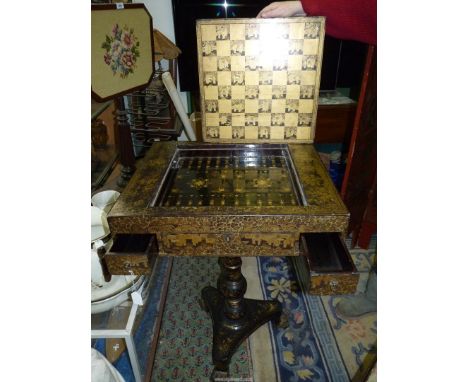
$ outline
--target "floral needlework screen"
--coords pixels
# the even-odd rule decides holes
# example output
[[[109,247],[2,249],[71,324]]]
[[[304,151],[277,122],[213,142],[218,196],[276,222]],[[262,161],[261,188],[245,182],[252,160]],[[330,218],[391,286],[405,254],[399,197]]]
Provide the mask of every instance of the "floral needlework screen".
[[[315,134],[315,127],[320,80],[325,21],[323,17],[295,17],[279,19],[231,19],[197,20],[198,61],[199,70],[203,132],[205,141],[214,142],[246,143],[275,142],[312,142]]]
[[[154,71],[153,56],[153,30],[151,16],[143,5],[139,4],[125,5],[125,9],[117,9],[113,6],[92,6],[91,29],[91,70],[92,94],[99,102],[146,86],[151,80]]]

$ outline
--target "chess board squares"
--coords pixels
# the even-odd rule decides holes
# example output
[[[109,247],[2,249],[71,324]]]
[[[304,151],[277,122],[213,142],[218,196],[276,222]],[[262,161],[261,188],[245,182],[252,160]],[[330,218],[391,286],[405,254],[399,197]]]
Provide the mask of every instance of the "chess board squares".
[[[267,23],[263,24],[259,24],[259,32],[263,41],[271,39],[271,40],[275,40],[277,38],[276,35],[278,31],[276,23]]]
[[[230,86],[232,83],[232,72],[226,71],[220,71],[222,72],[217,72],[217,79],[218,85],[223,86]]]
[[[299,108],[298,112],[301,113],[313,113],[314,105],[314,101],[311,99],[300,99],[299,102]]]
[[[259,60],[258,56],[245,56],[245,70],[248,71],[254,71],[259,70],[262,68],[259,62]]]
[[[306,55],[302,56],[302,70],[316,70],[317,68],[317,55]]]
[[[297,127],[295,126],[286,126],[284,132],[284,139],[297,139]]]
[[[231,69],[231,57],[217,57],[217,70],[220,71],[230,71]]]
[[[245,42],[242,40],[231,40],[230,43],[230,50],[231,56],[245,56]]]
[[[232,138],[235,139],[243,139],[245,135],[245,127],[243,126],[233,126],[232,129]]]
[[[210,86],[210,85],[214,86],[218,85],[217,76],[217,72],[204,72],[203,75],[203,84],[206,86]]]
[[[258,114],[256,113],[246,113],[245,116],[245,126],[258,126]]]
[[[245,85],[245,72],[243,71],[234,71],[232,72],[231,73],[231,84],[234,85]]]
[[[234,113],[245,113],[245,100],[243,99],[233,99],[231,102],[231,112]]]
[[[246,91],[245,86],[231,86],[231,91],[232,99],[245,99],[246,97]]]
[[[231,56],[231,41],[216,41],[217,49],[216,47],[217,52],[217,56],[222,56],[224,57]]]
[[[270,139],[275,140],[283,140],[284,138],[285,127],[283,126],[271,126],[270,131]]]
[[[231,40],[236,41],[241,41],[245,40],[245,34],[246,28],[245,24],[231,24],[230,27],[230,36]]]
[[[303,41],[305,40],[299,39],[291,39],[290,41],[289,39],[288,54],[291,55],[302,55],[303,53]]]
[[[248,56],[256,56],[256,57],[260,55],[260,47],[261,49],[260,41],[258,40],[248,40],[246,41],[245,42],[245,55]]]
[[[298,126],[296,130],[296,139],[301,140],[307,140],[311,139],[311,127],[309,126]]]
[[[312,23],[305,23],[304,32],[304,38],[307,39],[316,39],[319,37],[320,27],[320,23],[314,23],[310,22]]]
[[[232,126],[220,126],[219,129],[219,138],[222,139],[232,139]]]
[[[245,113],[258,113],[259,107],[259,100],[257,99],[246,99],[245,102]]]
[[[288,99],[299,99],[300,97],[300,85],[287,85],[286,88],[287,88],[286,97]]]
[[[205,118],[206,126],[209,127],[214,127],[219,126],[219,113],[205,113]]]
[[[302,39],[304,38],[304,33],[305,27],[304,23],[300,22],[298,23],[291,23],[289,27],[289,37],[291,40]]]
[[[218,99],[231,99],[231,86],[219,86],[218,89]]]
[[[319,41],[318,39],[308,39],[303,41],[303,54],[306,55],[315,55],[318,53]]]
[[[271,39],[272,40],[283,39],[287,39],[291,38],[290,35],[290,23],[283,23],[276,21],[275,22],[262,24],[259,25],[260,33],[260,38],[262,41]]]
[[[286,113],[285,116],[284,121],[285,119],[284,125],[287,126],[297,126],[298,122],[298,113]]]
[[[316,72],[314,71],[301,71],[300,74],[300,84],[303,85],[315,85],[316,81]]]
[[[264,99],[271,100],[272,98],[272,85],[260,85],[258,86],[259,90],[259,99]]]
[[[230,35],[229,30],[230,32],[229,25],[216,25],[216,40],[228,40],[230,39]]]
[[[216,57],[202,57],[203,72],[216,72],[217,70],[217,64],[218,62]]]
[[[301,71],[288,71],[287,74],[287,84],[290,85],[297,85],[301,84]]]
[[[231,56],[231,70],[234,71],[245,71],[246,69],[246,57],[244,56]]]
[[[286,86],[284,85],[273,85],[272,88],[272,98],[275,99],[285,99],[286,97]]]
[[[245,24],[245,39],[248,40],[258,40],[260,36],[260,26],[257,24]]]
[[[245,126],[245,139],[248,140],[254,140],[259,139],[258,137],[259,133],[259,129],[258,126]]]
[[[261,126],[269,126],[271,122],[271,113],[258,113],[258,125]]]
[[[285,124],[285,113],[272,113],[271,116],[271,126],[284,126]]]
[[[272,113],[283,113],[285,112],[286,104],[286,100],[284,99],[274,99],[270,102],[272,103],[271,110]]]
[[[273,83],[273,71],[260,71],[258,72],[259,76],[259,84],[262,85],[272,85]]]
[[[220,113],[219,116],[219,125],[222,126],[231,126],[231,114],[229,113]]]
[[[284,39],[289,39],[290,25],[289,23],[279,23],[281,24],[277,24],[275,29],[276,31],[277,36]]]
[[[283,57],[275,57],[273,60],[273,66],[272,64],[273,71],[284,71],[288,69],[288,58],[286,58],[282,56]]]
[[[272,104],[272,100],[270,99],[259,99],[258,104],[258,109],[259,113],[271,113]]]
[[[295,99],[286,99],[286,105],[285,112],[288,113],[298,113],[299,111],[299,100]]]
[[[294,55],[296,56],[288,56],[287,59],[287,68],[288,72],[296,71],[300,71],[302,68],[302,56]]]
[[[229,113],[229,115],[232,111],[232,101],[228,99],[221,99],[217,101],[219,102],[218,103],[219,109],[218,107],[219,113]]]
[[[211,138],[219,138],[220,136],[220,128],[217,126],[207,126],[206,130],[207,132],[207,136]]]
[[[260,126],[258,129],[258,139],[269,139],[270,137],[270,126]]]
[[[214,25],[201,25],[201,40],[204,41],[215,41],[216,39],[216,26]]]
[[[216,56],[217,54],[217,49],[216,41],[203,41],[202,44],[202,56]]]
[[[240,114],[235,113],[231,115],[232,119],[232,126],[235,127],[237,126],[242,127],[240,126],[244,127],[245,125],[245,114],[243,113],[238,113]]]
[[[257,71],[246,71],[245,74],[245,85],[250,86],[257,86],[259,83],[259,72]]]
[[[315,88],[313,85],[301,85],[300,88],[300,99],[312,99],[314,98],[314,94]]]
[[[298,116],[298,120],[297,125],[300,126],[311,126],[312,122],[313,114],[311,113],[299,113]]]
[[[251,86],[246,85],[245,88],[245,98],[248,99],[258,99],[259,97],[259,86],[255,85],[249,85]]]
[[[262,53],[258,58],[258,66],[257,70],[262,71],[272,71],[273,69],[273,59],[269,58],[268,56],[263,54],[263,51]]]
[[[286,85],[287,83],[287,72],[285,71],[273,71],[272,78],[272,82],[273,86],[278,85]]]
[[[216,86],[204,86],[204,96],[205,100],[217,100],[218,98],[218,87]]]
[[[219,111],[218,106],[218,101],[216,100],[205,100],[205,112],[210,113],[216,113]]]

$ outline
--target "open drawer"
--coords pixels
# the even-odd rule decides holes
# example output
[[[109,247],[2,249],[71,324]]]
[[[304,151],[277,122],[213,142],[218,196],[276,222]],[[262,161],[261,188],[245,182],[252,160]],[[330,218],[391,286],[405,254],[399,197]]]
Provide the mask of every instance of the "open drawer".
[[[104,260],[111,275],[147,275],[151,274],[151,270],[158,253],[157,238],[152,234],[116,234],[113,238],[113,243],[109,251],[104,255]]]
[[[356,290],[359,279],[359,275],[343,240],[340,233],[307,233],[301,234],[300,243],[300,256],[292,258],[296,265],[297,272],[310,294],[317,295],[327,295],[354,294]]]

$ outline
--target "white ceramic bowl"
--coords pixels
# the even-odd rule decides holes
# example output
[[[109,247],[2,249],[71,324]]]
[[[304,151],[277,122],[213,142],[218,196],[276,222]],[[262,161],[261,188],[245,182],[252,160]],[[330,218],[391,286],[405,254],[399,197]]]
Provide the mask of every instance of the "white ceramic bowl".
[[[109,235],[110,231],[107,220],[107,216],[105,212],[101,209],[97,207],[91,206],[91,244],[98,240],[104,238]]]
[[[92,196],[91,201],[92,205],[101,209],[107,214],[115,203],[120,195],[121,194],[117,191],[111,190],[109,190],[105,191],[99,192]]]
[[[113,275],[111,281],[107,283],[101,288],[94,288],[92,283],[92,290],[91,313],[94,314],[110,310],[131,298],[131,293],[136,290],[138,290],[145,280],[146,276],[117,276]]]

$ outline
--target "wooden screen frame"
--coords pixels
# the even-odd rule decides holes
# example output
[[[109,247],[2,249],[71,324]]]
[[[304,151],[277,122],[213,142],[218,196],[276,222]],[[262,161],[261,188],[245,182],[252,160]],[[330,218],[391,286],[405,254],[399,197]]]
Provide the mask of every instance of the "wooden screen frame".
[[[151,67],[152,69],[148,79],[145,83],[120,91],[114,94],[102,97],[93,90],[93,87],[91,83],[91,94],[92,98],[99,102],[102,102],[113,99],[117,97],[122,96],[131,92],[143,89],[149,85],[153,78],[155,72],[154,63],[154,50],[153,27],[153,22],[152,17],[145,5],[140,3],[138,4],[125,4],[122,10],[129,9],[143,9],[147,13],[149,20],[149,25],[150,29],[149,33],[151,46],[151,61],[152,59]],[[117,4],[91,4],[91,11],[104,11],[113,10],[120,11]]]

